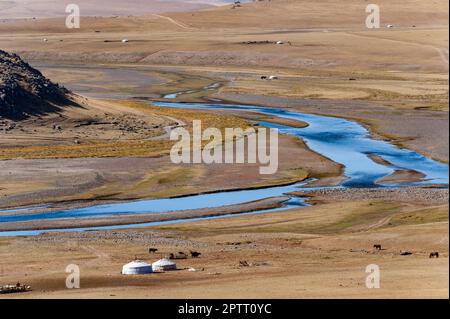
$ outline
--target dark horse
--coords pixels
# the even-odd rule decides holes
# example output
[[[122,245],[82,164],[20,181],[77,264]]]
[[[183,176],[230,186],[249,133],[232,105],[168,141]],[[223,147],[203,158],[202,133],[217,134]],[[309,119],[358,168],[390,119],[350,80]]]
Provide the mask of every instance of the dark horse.
[[[192,251],[190,251],[190,253],[192,257],[192,258],[196,258],[200,256],[202,254],[200,252]]]
[[[429,258],[434,258],[432,257],[439,258],[439,253],[437,252],[431,252],[429,256]]]
[[[378,250],[381,250],[382,249],[380,244],[376,244],[372,246],[374,247],[374,248]]]
[[[156,253],[158,250],[159,249],[153,248],[149,248],[149,253],[152,254]]]

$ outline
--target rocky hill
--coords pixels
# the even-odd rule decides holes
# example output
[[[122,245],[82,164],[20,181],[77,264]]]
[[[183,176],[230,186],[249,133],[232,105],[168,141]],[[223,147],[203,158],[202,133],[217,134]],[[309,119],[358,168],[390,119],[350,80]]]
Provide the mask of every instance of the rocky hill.
[[[68,97],[69,91],[52,82],[41,74],[42,73],[35,69],[25,62],[17,55],[0,50],[0,117],[16,120],[20,120],[33,115],[39,115],[57,111],[63,106],[73,104]]]

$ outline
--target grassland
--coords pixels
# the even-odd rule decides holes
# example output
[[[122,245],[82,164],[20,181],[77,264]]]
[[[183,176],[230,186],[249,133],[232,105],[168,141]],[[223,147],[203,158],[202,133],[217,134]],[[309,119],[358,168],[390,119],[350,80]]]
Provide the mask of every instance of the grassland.
[[[95,157],[111,157],[140,156],[153,157],[167,154],[174,143],[166,139],[156,140],[145,140],[109,141],[102,140],[98,141],[93,139],[82,145],[53,145],[37,146],[15,147],[5,147],[0,150],[0,159],[4,160],[17,158],[30,159],[80,158]],[[225,128],[230,127],[240,127],[245,128],[249,126],[247,122],[235,116],[231,116],[202,112],[197,112],[173,109],[164,109],[151,106],[142,102],[123,102],[122,105],[129,108],[138,110],[153,116],[174,117],[187,124],[191,128],[193,119],[200,120],[207,127],[216,127],[224,132]],[[146,138],[156,137],[151,135]]]
[[[442,0],[432,2],[380,0],[382,24],[379,30],[366,30],[366,3],[354,0],[340,2],[304,0],[272,0],[245,4],[240,8],[223,7],[193,12],[166,13],[161,16],[85,17],[79,30],[66,30],[63,18],[9,20],[0,24],[0,47],[20,54],[52,79],[93,100],[106,98],[109,102],[101,110],[113,103],[119,113],[148,118],[150,122],[160,126],[150,136],[161,134],[161,127],[179,120],[188,124],[199,118],[213,127],[245,126],[255,120],[280,121],[250,113],[204,112],[159,108],[129,99],[163,100],[164,94],[184,92],[171,101],[202,102],[220,99],[226,102],[279,107],[294,111],[342,117],[361,122],[375,138],[384,139],[443,162],[448,162],[448,3]],[[314,195],[311,199],[312,206],[268,214],[246,215],[141,228],[0,238],[0,283],[30,283],[34,291],[19,296],[23,298],[206,298],[449,298],[448,222],[448,190],[418,188],[374,194],[361,190]],[[0,206],[5,208],[53,201],[56,209],[122,200],[162,197],[281,184],[313,177],[319,178],[315,185],[333,185],[342,179],[343,167],[310,151],[300,139],[280,136],[280,170],[275,176],[262,177],[255,165],[200,165],[174,166],[168,163],[166,154],[171,145],[166,139],[145,141],[145,136],[129,136],[124,140],[115,140],[108,135],[86,139],[81,145],[73,145],[73,139],[35,145],[31,136],[1,137],[0,160]],[[178,261],[179,271],[140,277],[119,275],[120,268],[136,256],[151,262],[171,252],[201,250],[201,258]],[[81,266],[83,288],[69,291],[65,287],[65,267],[72,262]],[[381,289],[366,289],[366,266],[375,263],[381,267]],[[261,79],[262,75],[277,75],[280,80],[266,81]],[[159,248],[158,255],[147,255],[148,247]],[[429,252],[440,252],[440,258],[430,260]],[[382,244],[382,251],[373,250],[373,244]],[[214,83],[220,84],[211,90],[205,88]],[[410,251],[412,255],[402,256],[401,251]]]
[[[33,291],[19,296],[25,298],[79,297],[122,298],[132,297],[149,298],[250,298],[303,298],[312,297],[333,298],[337,296],[348,298],[413,298],[417,297],[448,298],[448,207],[444,202],[433,209],[405,202],[367,201],[348,202],[344,201],[293,210],[287,212],[199,221],[140,229],[79,233],[45,234],[37,237],[1,239],[0,262],[3,272],[0,277],[22,282],[26,273],[27,282],[33,285]],[[202,251],[201,258],[176,261],[180,271],[136,277],[118,275],[121,266],[133,256],[151,261],[171,252],[186,251],[190,249]],[[83,274],[81,290],[67,290],[64,285],[65,268],[68,263],[78,263]],[[365,285],[365,266],[375,263],[381,267],[382,277],[380,289],[367,289]],[[405,223],[404,217],[424,214],[427,209],[427,220],[411,220]],[[15,267],[7,262],[10,258],[27,265],[26,269]],[[428,258],[429,251],[439,251],[441,255],[437,260]],[[158,247],[158,255],[148,255],[147,247]],[[412,256],[400,256],[401,251],[412,251]],[[373,244],[382,244],[383,250],[373,250]],[[49,260],[44,268],[37,260]],[[246,261],[249,267],[240,266],[240,261]],[[196,272],[186,271],[190,267],[196,268]]]

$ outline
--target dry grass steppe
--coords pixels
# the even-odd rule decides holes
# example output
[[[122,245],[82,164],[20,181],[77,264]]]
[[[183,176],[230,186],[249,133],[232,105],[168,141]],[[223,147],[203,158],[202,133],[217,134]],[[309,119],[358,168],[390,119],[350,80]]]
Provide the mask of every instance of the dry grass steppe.
[[[171,12],[180,3],[170,1],[157,12],[145,12],[138,6],[117,17],[99,15],[93,0],[85,8],[94,15],[82,17],[80,29],[66,30],[63,17],[56,17],[57,7],[49,18],[39,14],[43,1],[35,2],[36,18],[23,17],[23,7],[11,7],[0,13],[0,49],[20,54],[46,76],[75,92],[87,107],[83,111],[67,108],[59,114],[29,119],[12,132],[0,133],[0,207],[53,203],[55,210],[104,203],[282,184],[316,177],[315,186],[336,185],[342,178],[343,167],[309,150],[302,140],[287,136],[280,136],[280,170],[271,177],[259,175],[257,165],[172,165],[166,155],[171,143],[164,134],[166,126],[188,124],[197,118],[214,127],[247,126],[260,119],[302,127],[305,123],[263,117],[252,112],[196,111],[151,107],[151,101],[167,101],[165,95],[179,93],[171,102],[225,102],[277,107],[307,113],[341,117],[362,123],[374,138],[386,140],[447,164],[449,155],[448,119],[449,11],[447,0],[380,0],[381,29],[365,29],[366,1],[271,0],[245,3],[240,7],[200,7],[190,4]],[[249,214],[139,228],[77,232],[46,233],[36,236],[0,237],[0,284],[20,282],[32,285],[33,291],[4,298],[444,298],[449,298],[449,259],[448,188],[410,187],[398,189],[359,189],[298,191],[309,198],[311,206],[264,214]],[[173,252],[192,250],[203,252],[201,258],[178,260],[178,271],[142,276],[119,276],[121,267],[136,256],[150,262]],[[113,125],[88,126],[80,131],[70,125],[84,117],[103,119],[120,116],[124,122],[145,121],[141,130],[125,133]],[[65,266],[74,263],[81,267],[81,289],[65,289]],[[381,268],[381,289],[366,289],[366,266],[375,263]],[[400,171],[384,179],[388,181],[414,181],[421,178],[416,172]],[[222,211],[234,213],[261,203],[201,212],[206,216]],[[69,128],[57,133],[48,126],[59,119]],[[148,255],[149,246],[160,249],[157,255]],[[278,75],[278,80],[261,80],[261,76]],[[132,216],[133,221],[147,221],[148,216]],[[439,258],[429,258],[429,253],[439,251]],[[374,250],[373,244],[381,244],[382,250]],[[59,226],[72,221],[58,220]]]

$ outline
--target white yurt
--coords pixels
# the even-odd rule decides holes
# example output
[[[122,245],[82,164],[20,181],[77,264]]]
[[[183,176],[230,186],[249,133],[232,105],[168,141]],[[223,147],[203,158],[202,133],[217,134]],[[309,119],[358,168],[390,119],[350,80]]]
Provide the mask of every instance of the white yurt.
[[[143,261],[139,260],[135,260],[123,266],[122,271],[122,275],[126,275],[148,274],[153,272],[153,269],[151,265]]]
[[[152,264],[152,267],[153,271],[161,271],[176,270],[176,263],[167,258],[163,258],[163,259],[157,261]]]

